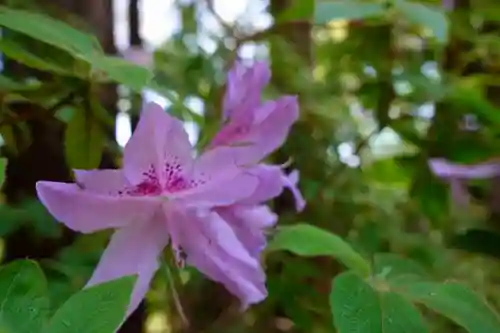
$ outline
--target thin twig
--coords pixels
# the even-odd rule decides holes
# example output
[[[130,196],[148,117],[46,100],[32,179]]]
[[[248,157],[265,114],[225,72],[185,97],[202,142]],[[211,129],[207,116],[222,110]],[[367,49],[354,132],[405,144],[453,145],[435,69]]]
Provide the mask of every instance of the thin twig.
[[[174,303],[174,304],[185,327],[189,327],[190,325],[188,320],[184,312],[180,298],[178,293],[175,287],[175,283],[176,279],[174,279],[174,277],[171,271],[169,266],[170,262],[171,261],[165,258],[163,266],[165,268],[163,269],[166,275],[167,282],[169,286]]]

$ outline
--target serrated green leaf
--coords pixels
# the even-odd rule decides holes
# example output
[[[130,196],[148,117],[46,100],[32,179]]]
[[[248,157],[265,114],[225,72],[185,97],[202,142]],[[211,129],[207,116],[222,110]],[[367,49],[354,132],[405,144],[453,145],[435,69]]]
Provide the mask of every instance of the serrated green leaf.
[[[450,319],[471,333],[496,333],[500,332],[500,320],[498,314],[480,297],[470,289],[463,285],[458,283],[411,282],[399,291],[412,301],[421,303],[436,312]]]
[[[419,313],[411,303],[399,295],[389,291],[376,291],[367,283],[357,275],[351,272],[346,272],[334,279],[332,285],[332,290],[330,294],[330,304],[333,316],[335,326],[339,333],[423,333],[429,332]]]
[[[84,111],[80,109],[74,112],[73,116],[67,126],[65,134],[65,152],[68,163],[72,168],[79,169],[90,169],[97,168],[100,162],[102,155],[102,150],[104,146],[105,138],[105,134],[100,124],[90,115],[86,115]]]
[[[396,8],[409,20],[416,24],[424,26],[432,31],[436,39],[441,43],[446,43],[448,40],[449,23],[445,13],[441,8],[428,6],[420,3],[401,0],[395,2]]]
[[[136,281],[136,277],[128,276],[85,289],[74,295],[58,309],[43,332],[46,333],[114,333],[123,320],[129,303],[132,290]]]
[[[0,268],[0,330],[7,333],[32,333],[39,332],[46,321],[49,307],[49,301],[46,296],[47,292],[47,284],[42,271],[34,261],[26,260],[18,260]]]
[[[46,15],[23,10],[12,9],[4,6],[0,6],[0,26],[19,32],[48,44],[64,50],[74,55],[81,56],[89,56],[93,54],[102,52],[99,47],[96,38],[88,34],[86,34],[59,20],[54,19]]]
[[[330,1],[328,2],[320,2],[316,4],[315,15],[315,22],[318,24],[324,24],[334,20],[342,19],[347,20],[363,19],[369,17],[380,16],[384,14],[386,9],[383,3],[366,3],[355,1]]]
[[[305,256],[330,256],[335,258],[350,268],[364,275],[370,274],[371,270],[369,263],[358,253],[348,243],[338,236],[329,232],[308,224],[296,224],[298,225],[284,227],[280,228],[268,247],[268,251],[287,250],[298,255]]]

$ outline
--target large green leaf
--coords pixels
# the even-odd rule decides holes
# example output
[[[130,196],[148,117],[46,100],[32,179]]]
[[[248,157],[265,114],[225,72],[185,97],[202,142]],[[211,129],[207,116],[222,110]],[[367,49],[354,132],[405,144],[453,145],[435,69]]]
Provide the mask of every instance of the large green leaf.
[[[427,277],[428,273],[425,268],[415,261],[401,256],[396,254],[390,253],[377,253],[374,257],[373,265],[375,274],[383,275],[384,279],[390,280],[405,277],[405,278],[410,276],[415,277]]]
[[[95,69],[99,70],[105,75],[103,76],[116,82],[127,86],[137,92],[142,92],[145,87],[150,83],[152,76],[152,72],[144,67],[136,65],[130,62],[117,57],[106,56],[102,55],[103,56],[95,56],[90,59],[91,63]]]
[[[47,284],[43,273],[36,263],[29,260],[18,260],[0,268],[0,331],[3,333],[35,333],[39,332],[46,321],[49,307],[49,301],[46,296],[47,290]]]
[[[357,275],[351,272],[347,272],[340,275],[333,281],[330,297],[330,303],[335,326],[339,333],[423,333],[429,332],[419,313],[412,304],[401,296],[389,291],[377,291]]]
[[[415,302],[421,303],[438,313],[452,320],[459,325],[465,328],[469,333],[496,333],[500,332],[500,319],[497,314],[484,300],[471,290],[462,284],[454,283],[416,282],[413,281],[405,286],[401,291],[405,296]]]
[[[445,44],[448,40],[448,35],[449,25],[448,20],[444,12],[441,8],[428,6],[420,3],[403,0],[395,1],[396,8],[409,20],[416,24],[421,25],[431,30],[438,41]]]
[[[316,4],[315,13],[315,22],[319,24],[324,24],[334,20],[343,19],[347,20],[362,19],[370,17],[379,16],[383,15],[385,12],[385,7],[383,3],[366,3],[358,1],[329,1],[327,2],[320,2]]]
[[[129,276],[91,287],[80,292],[74,295],[58,309],[43,332],[46,333],[114,333],[124,318],[136,278]]]
[[[45,71],[57,73],[63,75],[69,74],[67,69],[63,68],[53,61],[48,60],[30,52],[24,48],[21,44],[15,42],[8,39],[2,39],[0,42],[0,51],[6,56],[16,61],[29,67]]]
[[[64,50],[74,55],[81,56],[88,56],[93,54],[102,52],[97,41],[93,36],[84,33],[59,20],[54,19],[46,15],[23,10],[12,9],[4,6],[0,6],[0,26],[22,33],[43,42]]]
[[[75,111],[67,126],[65,136],[65,150],[68,163],[72,168],[79,169],[91,169],[95,168],[99,165],[101,158],[105,140],[105,134],[101,125],[93,116],[82,109]]]
[[[268,247],[268,251],[286,250],[302,256],[330,256],[336,258],[348,267],[364,275],[370,274],[371,270],[369,263],[345,241],[337,235],[331,233],[311,225],[305,224],[299,224],[297,225],[284,227],[280,228]]]

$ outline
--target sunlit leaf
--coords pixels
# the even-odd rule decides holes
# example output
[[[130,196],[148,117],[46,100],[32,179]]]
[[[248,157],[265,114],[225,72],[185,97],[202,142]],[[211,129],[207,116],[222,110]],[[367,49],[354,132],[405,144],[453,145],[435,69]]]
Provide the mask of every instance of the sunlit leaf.
[[[46,43],[67,51],[72,54],[82,56],[88,56],[92,54],[102,52],[99,47],[95,37],[84,33],[59,20],[54,19],[46,15],[23,10],[12,9],[4,6],[0,6],[0,26],[19,32]]]
[[[268,251],[286,250],[301,256],[331,256],[340,261],[348,267],[364,275],[370,274],[371,269],[369,263],[358,253],[348,243],[338,236],[329,232],[308,224],[299,224],[297,225],[284,227],[280,228],[278,232],[268,246]]]
[[[436,39],[441,43],[446,43],[448,39],[448,34],[449,24],[445,13],[441,8],[428,6],[420,3],[403,0],[395,1],[396,8],[409,20],[416,24],[424,26],[432,31]]]
[[[360,19],[371,17],[380,16],[385,13],[385,6],[381,3],[366,3],[358,1],[330,1],[326,2],[320,2],[316,4],[315,15],[315,23],[322,24],[335,20],[343,19],[347,20]]]

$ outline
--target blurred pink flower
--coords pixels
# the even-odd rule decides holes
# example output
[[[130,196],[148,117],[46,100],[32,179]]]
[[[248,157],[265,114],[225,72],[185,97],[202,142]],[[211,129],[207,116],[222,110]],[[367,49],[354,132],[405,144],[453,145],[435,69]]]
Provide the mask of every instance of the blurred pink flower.
[[[488,179],[500,176],[500,163],[496,162],[487,162],[470,165],[454,163],[442,158],[431,158],[428,163],[431,171],[437,176],[448,181],[451,187],[451,194],[454,202],[465,207],[469,202],[469,196],[465,181],[472,179]]]

